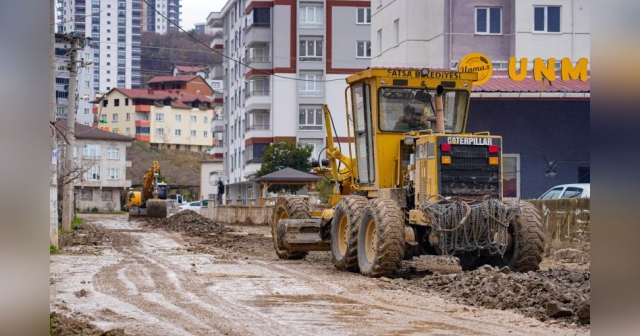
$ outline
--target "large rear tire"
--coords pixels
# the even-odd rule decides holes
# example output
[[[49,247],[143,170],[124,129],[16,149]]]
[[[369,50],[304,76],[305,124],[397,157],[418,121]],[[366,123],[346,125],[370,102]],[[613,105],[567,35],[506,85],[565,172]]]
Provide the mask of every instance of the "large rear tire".
[[[512,220],[509,227],[509,232],[513,238],[512,248],[504,253],[503,257],[496,257],[493,264],[502,267],[507,266],[514,271],[520,272],[537,271],[541,262],[544,249],[544,238],[540,215],[535,207],[531,203],[525,202],[520,202],[522,213]]]
[[[334,265],[338,270],[354,272],[359,272],[358,261],[358,233],[362,214],[368,202],[367,198],[362,196],[350,195],[342,198],[337,204],[333,216],[331,228],[331,241],[332,261]]]
[[[308,219],[311,217],[309,213],[307,202],[301,196],[285,196],[278,199],[274,207],[274,211],[271,223],[271,230],[274,246],[277,256],[281,259],[291,260],[302,259],[307,255],[307,252],[301,251],[288,251],[279,249],[278,244],[279,240],[278,229],[278,222],[282,219]]]
[[[363,212],[358,235],[358,263],[361,274],[371,277],[395,277],[398,273],[400,269],[404,255],[405,249],[404,216],[401,209],[395,201],[387,199],[372,199]]]

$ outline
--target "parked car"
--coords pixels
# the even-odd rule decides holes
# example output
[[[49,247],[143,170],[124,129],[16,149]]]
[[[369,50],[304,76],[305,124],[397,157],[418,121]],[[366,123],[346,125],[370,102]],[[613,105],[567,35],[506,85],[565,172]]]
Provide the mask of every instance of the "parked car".
[[[180,204],[178,208],[179,209],[178,212],[186,210],[191,210],[199,214],[201,213],[201,209],[202,205],[200,201],[194,201],[196,202],[191,202],[184,204]]]
[[[578,183],[576,184],[565,184],[556,186],[550,189],[541,196],[540,195],[539,199],[557,199],[580,198],[590,198],[590,183]]]

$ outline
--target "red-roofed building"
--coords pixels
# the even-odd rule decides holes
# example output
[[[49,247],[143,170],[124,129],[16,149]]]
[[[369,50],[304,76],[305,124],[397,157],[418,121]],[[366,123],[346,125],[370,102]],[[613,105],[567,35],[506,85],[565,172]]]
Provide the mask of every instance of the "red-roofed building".
[[[170,89],[164,91],[133,89],[121,89],[115,88],[96,101],[97,106],[94,110],[96,114],[96,122],[94,126],[110,132],[132,137],[139,141],[148,142],[152,148],[163,148],[196,151],[201,152],[215,145],[211,131],[211,122],[214,116],[211,99],[200,93],[193,93]]]
[[[184,75],[180,76],[157,76],[148,81],[147,86],[151,89],[156,91],[171,90],[196,94],[201,94],[209,97],[213,95],[214,91],[208,83],[204,79],[204,78],[198,75]]]
[[[172,68],[172,70],[173,76],[194,75],[198,75],[204,78],[207,74],[210,69],[208,66],[201,66],[203,67],[195,66],[191,66],[177,65]]]
[[[80,124],[75,122],[74,137],[74,165],[72,169],[79,173],[79,178],[74,181],[75,208],[82,211],[90,211],[94,208],[101,212],[121,211],[121,198],[122,192],[131,186],[131,180],[127,179],[126,168],[131,166],[131,162],[126,160],[126,152],[134,140],[130,137]],[[56,122],[56,126],[61,133],[66,132],[67,119],[60,119]],[[60,138],[59,149],[60,154],[64,152],[66,143]],[[58,160],[60,173],[62,169],[62,160]]]

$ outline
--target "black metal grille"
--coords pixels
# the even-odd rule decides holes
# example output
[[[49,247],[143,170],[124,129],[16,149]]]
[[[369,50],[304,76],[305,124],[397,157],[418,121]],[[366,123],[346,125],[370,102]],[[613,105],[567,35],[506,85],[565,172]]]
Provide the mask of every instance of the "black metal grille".
[[[453,196],[475,198],[479,196],[488,195],[496,198],[500,198],[500,165],[489,165],[488,161],[489,155],[487,146],[461,145],[452,144],[450,152],[440,153],[451,157],[451,164],[441,164],[440,185],[440,194],[444,196]]]

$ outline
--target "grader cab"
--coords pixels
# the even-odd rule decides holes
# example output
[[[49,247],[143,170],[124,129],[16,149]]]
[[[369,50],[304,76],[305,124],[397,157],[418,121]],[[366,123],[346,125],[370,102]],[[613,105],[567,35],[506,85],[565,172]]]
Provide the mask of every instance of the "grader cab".
[[[329,202],[333,207],[320,213],[310,213],[304,200],[295,196],[282,197],[275,205],[272,227],[275,251],[281,259],[300,259],[312,250],[330,250],[335,268],[374,277],[398,275],[402,260],[425,254],[457,256],[464,270],[471,270],[481,265],[509,266],[514,271],[537,270],[542,257],[543,239],[539,214],[532,205],[524,202],[506,203],[502,201],[502,138],[487,132],[468,134],[465,129],[473,81],[477,79],[477,74],[451,71],[430,71],[426,69],[390,69],[374,68],[357,73],[347,78],[348,86],[346,90],[348,137],[354,141],[353,152],[350,146],[343,151],[334,144],[329,109],[324,107],[328,144],[327,153],[329,165],[316,170],[331,172],[334,192]]]

